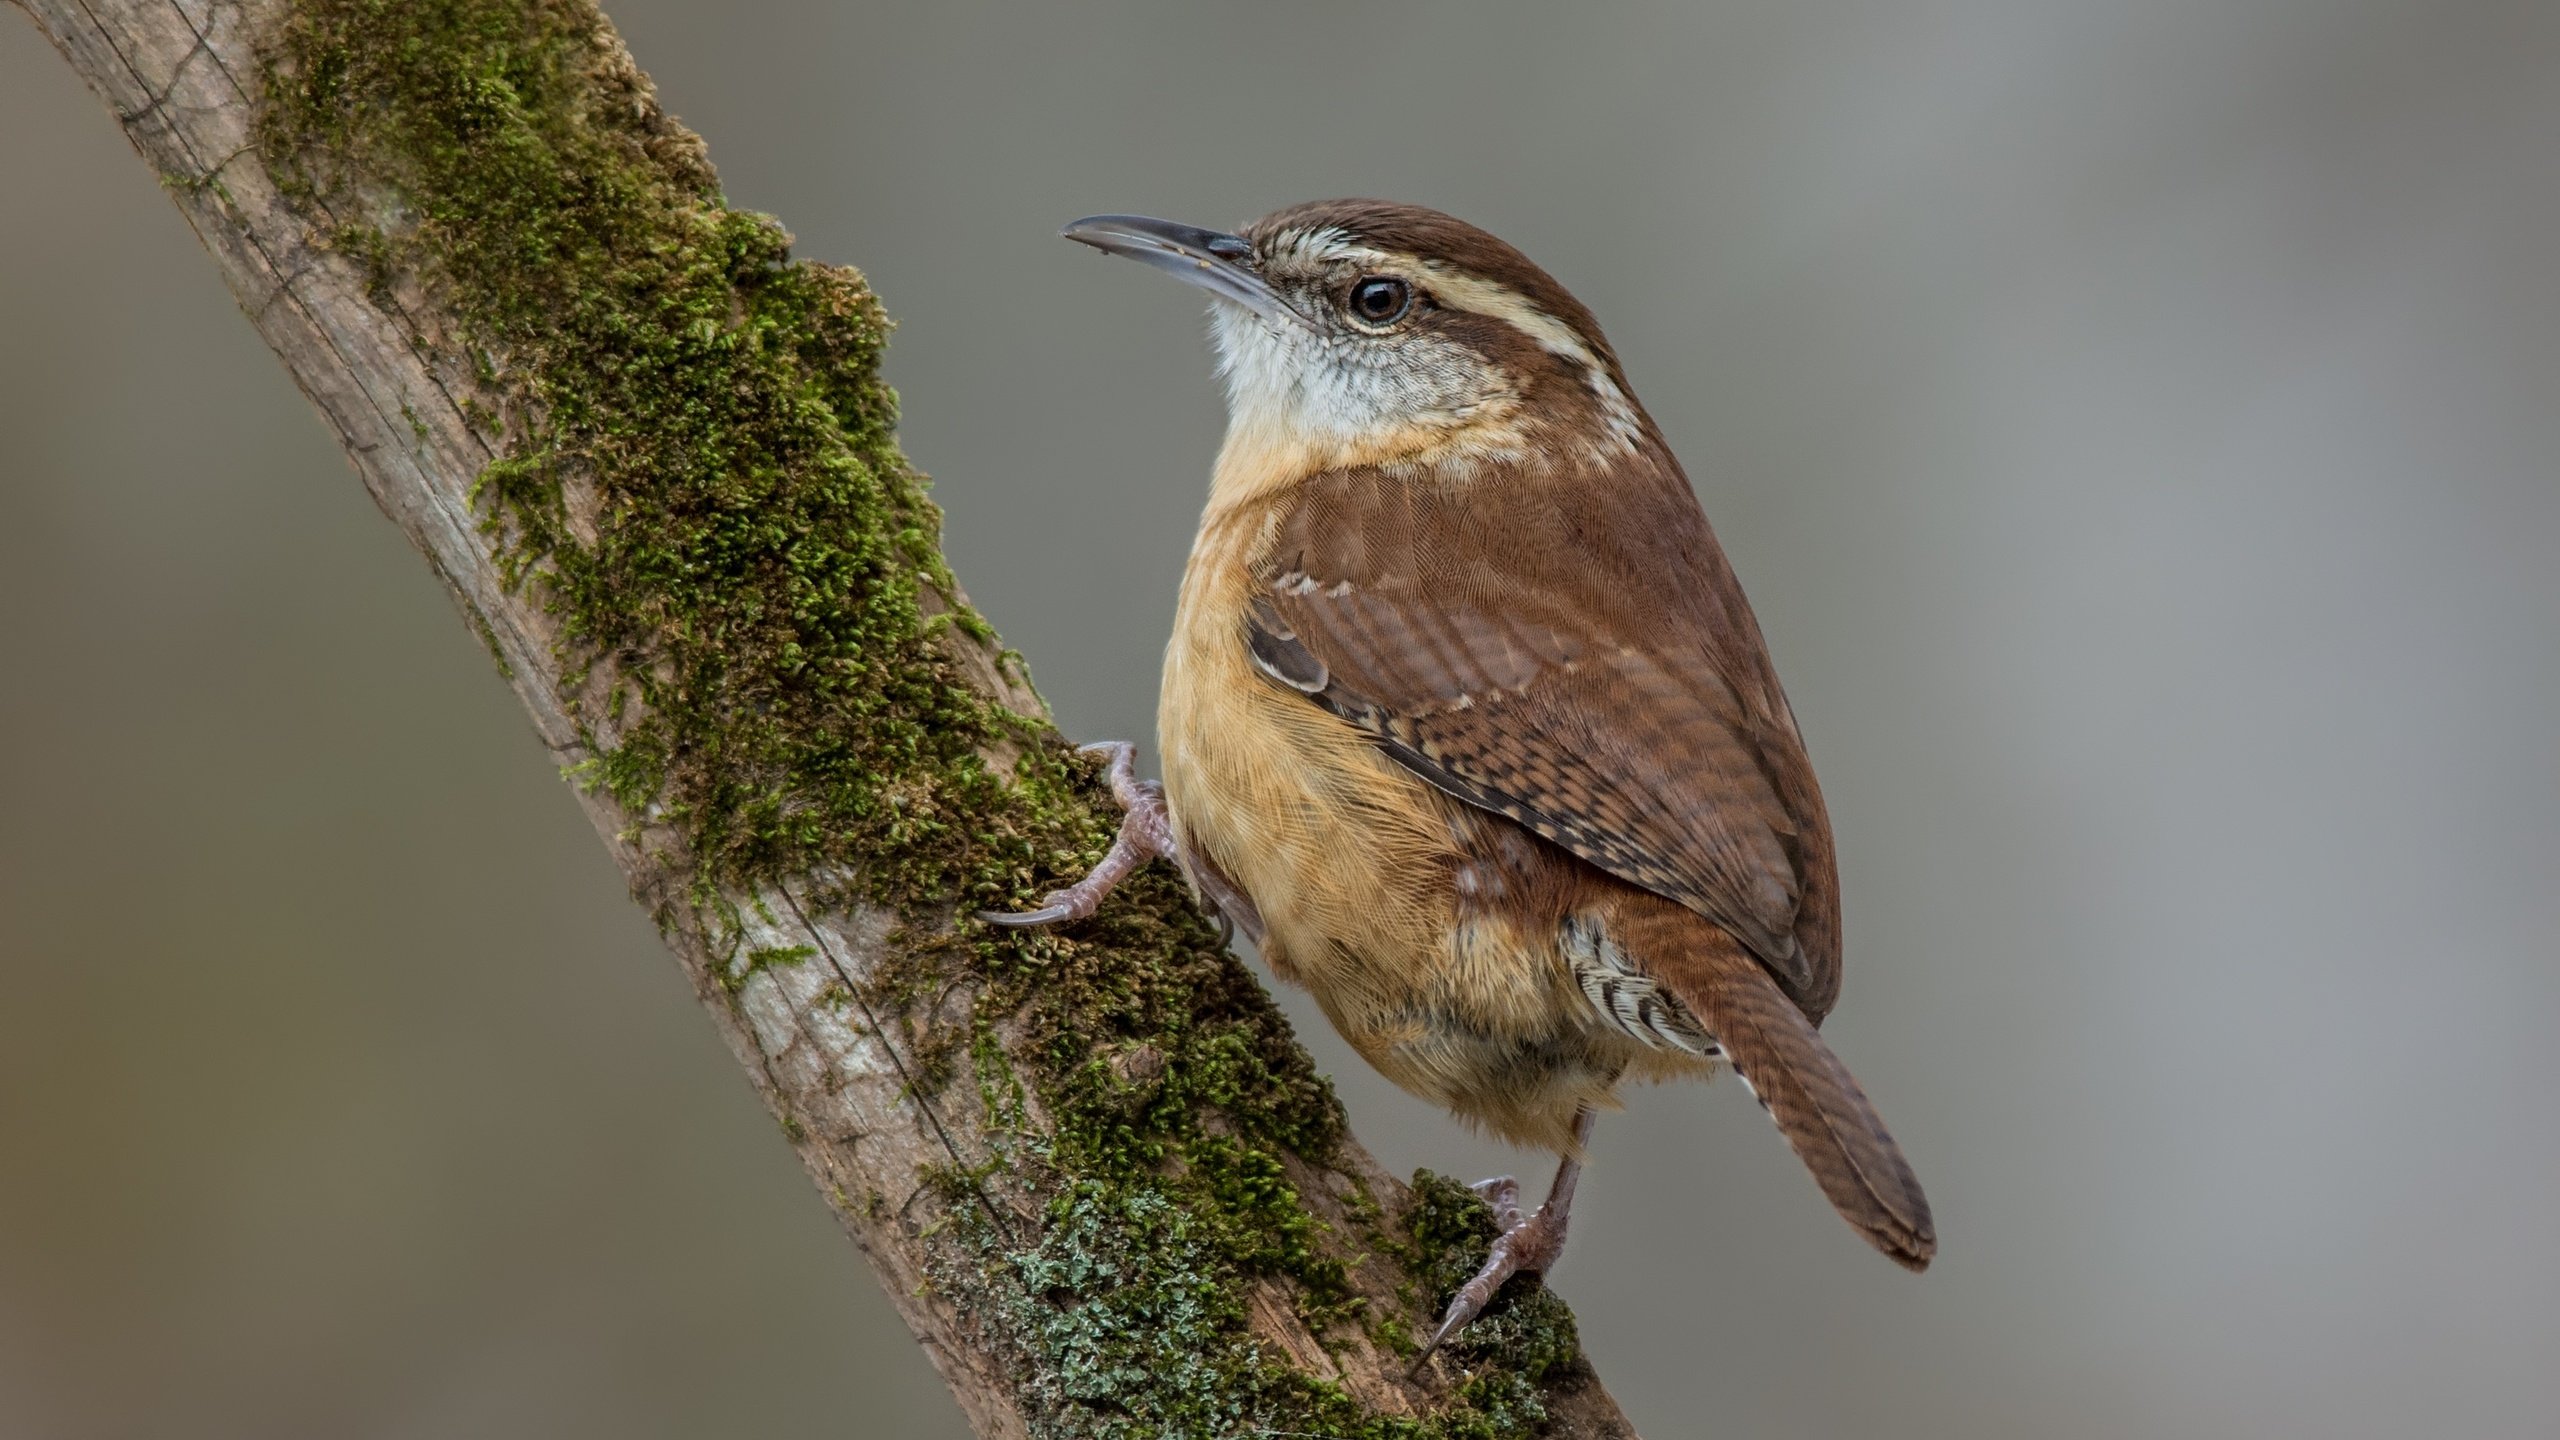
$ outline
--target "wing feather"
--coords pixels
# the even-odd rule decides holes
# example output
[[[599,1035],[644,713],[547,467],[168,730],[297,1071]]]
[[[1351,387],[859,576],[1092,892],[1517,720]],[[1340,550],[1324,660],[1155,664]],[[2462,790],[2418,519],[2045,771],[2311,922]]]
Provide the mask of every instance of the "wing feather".
[[[1727,930],[1817,1019],[1837,989],[1837,917],[1829,835],[1817,788],[1749,610],[1678,467],[1661,455],[1636,474],[1489,475],[1459,486],[1362,469],[1332,472],[1304,485],[1283,511],[1246,618],[1245,642],[1262,671],[1370,734],[1403,766],[1463,802],[1512,819],[1601,869],[1688,907]]]

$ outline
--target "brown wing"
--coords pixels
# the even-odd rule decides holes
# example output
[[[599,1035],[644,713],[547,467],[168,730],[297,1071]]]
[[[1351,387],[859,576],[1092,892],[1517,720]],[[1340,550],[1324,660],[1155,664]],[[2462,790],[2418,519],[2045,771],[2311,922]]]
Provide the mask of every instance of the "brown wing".
[[[1262,588],[1248,614],[1246,639],[1264,672],[1372,734],[1395,759],[1448,794],[1518,822],[1607,872],[1679,902],[1730,931],[1815,1019],[1827,1011],[1838,983],[1837,914],[1829,833],[1810,768],[1749,610],[1685,480],[1665,455],[1603,475],[1481,474],[1463,485],[1361,469],[1330,473],[1306,484],[1281,510],[1255,575]]]

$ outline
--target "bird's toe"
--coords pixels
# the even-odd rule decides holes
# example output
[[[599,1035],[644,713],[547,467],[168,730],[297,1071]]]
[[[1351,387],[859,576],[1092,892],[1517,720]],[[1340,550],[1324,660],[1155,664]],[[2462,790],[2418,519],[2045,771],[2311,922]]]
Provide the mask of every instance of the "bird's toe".
[[[1494,1242],[1484,1264],[1452,1297],[1435,1332],[1416,1357],[1411,1372],[1417,1374],[1443,1344],[1478,1317],[1508,1280],[1520,1273],[1543,1273],[1562,1253],[1566,1227],[1543,1205],[1535,1214],[1507,1226]],[[1479,1187],[1510,1185],[1516,1196],[1516,1183],[1504,1178],[1482,1182]],[[1516,1201],[1511,1212],[1517,1216]]]

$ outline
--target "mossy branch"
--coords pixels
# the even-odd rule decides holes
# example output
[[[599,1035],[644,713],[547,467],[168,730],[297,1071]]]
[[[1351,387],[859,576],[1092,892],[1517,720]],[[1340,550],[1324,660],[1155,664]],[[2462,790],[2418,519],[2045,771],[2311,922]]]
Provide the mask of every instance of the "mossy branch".
[[[889,322],[857,272],[796,259],[776,221],[727,206],[698,140],[666,116],[601,14],[582,0],[18,0],[115,111],[288,369],[337,431],[370,490],[450,586],[820,1187],[985,1436],[1630,1436],[1583,1361],[1561,1302],[1523,1282],[1416,1378],[1404,1375],[1416,1332],[1483,1252],[1491,1221],[1471,1193],[1429,1175],[1403,1186],[1378,1171],[1268,998],[1161,868],[1124,888],[1097,921],[1061,935],[995,932],[958,916],[1019,905],[1097,859],[1111,832],[1095,783],[941,561],[937,512],[894,440],[895,399],[878,372]]]

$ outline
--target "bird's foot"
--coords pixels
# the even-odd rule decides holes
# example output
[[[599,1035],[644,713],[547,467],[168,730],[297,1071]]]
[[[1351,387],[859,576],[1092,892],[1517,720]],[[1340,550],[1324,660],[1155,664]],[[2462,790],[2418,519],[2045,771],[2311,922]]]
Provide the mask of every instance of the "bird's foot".
[[[1473,1187],[1488,1200],[1502,1229],[1482,1267],[1453,1295],[1434,1334],[1416,1357],[1412,1369],[1417,1374],[1440,1346],[1480,1315],[1503,1285],[1514,1275],[1525,1272],[1543,1273],[1560,1257],[1566,1238],[1568,1212],[1551,1201],[1524,1219],[1517,1206],[1517,1182],[1506,1176]]]
[[[1511,1276],[1524,1272],[1545,1273],[1559,1258],[1564,1247],[1570,1210],[1582,1165],[1581,1156],[1589,1144],[1596,1122],[1595,1112],[1587,1104],[1578,1109],[1573,1125],[1571,1145],[1560,1164],[1546,1200],[1536,1212],[1524,1218],[1519,1207],[1519,1184],[1509,1175],[1480,1181],[1470,1188],[1488,1203],[1499,1233],[1483,1266],[1451,1297],[1438,1328],[1416,1357],[1408,1374],[1418,1375],[1438,1348],[1481,1313]]]
[[[1083,745],[1080,752],[1108,756],[1107,780],[1113,797],[1125,812],[1119,834],[1103,859],[1079,882],[1047,894],[1038,908],[1025,912],[979,912],[977,918],[991,924],[1016,928],[1034,928],[1089,918],[1120,881],[1155,858],[1176,856],[1176,847],[1160,783],[1135,778],[1133,745],[1118,741]]]

